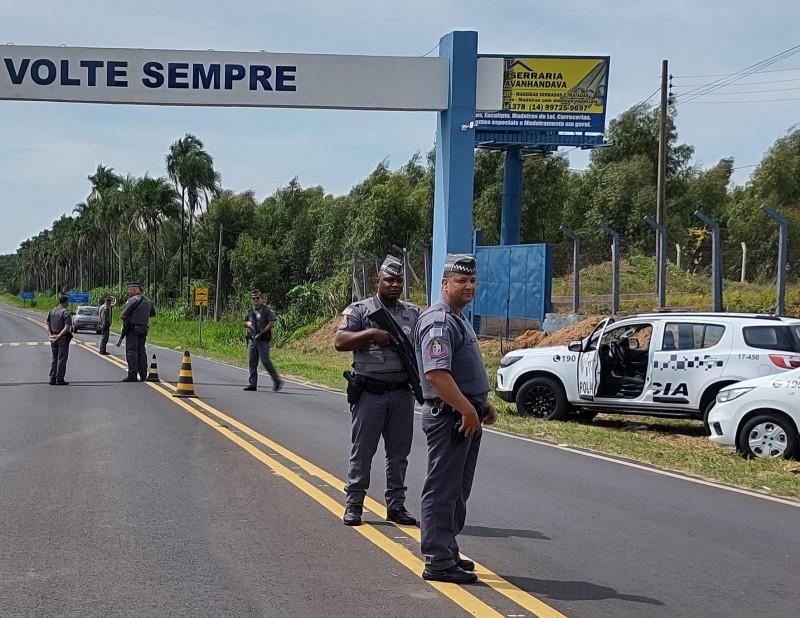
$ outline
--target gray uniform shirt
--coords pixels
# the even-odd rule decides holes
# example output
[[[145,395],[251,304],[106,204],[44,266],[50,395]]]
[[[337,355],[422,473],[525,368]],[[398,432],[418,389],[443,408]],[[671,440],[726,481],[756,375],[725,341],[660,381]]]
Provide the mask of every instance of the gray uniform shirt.
[[[50,329],[50,333],[57,336],[63,329],[65,325],[72,326],[72,316],[70,311],[60,306],[58,306],[49,312],[47,320]]]
[[[276,321],[276,316],[272,308],[267,305],[263,304],[257,309],[251,306],[244,318],[245,321],[250,321],[253,325],[253,329],[249,330],[249,335],[252,336],[262,330],[271,322]],[[271,340],[272,332],[270,331],[262,336],[262,339],[266,341]]]
[[[420,315],[415,332],[415,349],[424,397],[431,400],[439,396],[425,377],[425,373],[433,370],[442,369],[449,371],[461,392],[473,403],[482,403],[486,401],[490,386],[476,335],[470,323],[456,313],[454,308],[445,300],[441,298]]]
[[[374,343],[368,343],[353,352],[354,362],[354,368],[357,375],[362,375],[389,382],[408,380],[408,376],[397,353],[389,347],[382,347]],[[375,296],[351,304],[343,311],[341,320],[337,330],[344,331],[358,332],[378,326],[366,317],[380,306]],[[420,314],[419,308],[412,304],[398,301],[395,308],[385,308],[413,344],[413,332]]]
[[[139,294],[129,298],[122,310],[121,317],[124,320],[129,320],[130,325],[148,326],[149,318],[156,315],[153,302]],[[142,300],[133,312],[131,310],[132,306],[141,298]]]
[[[99,307],[99,322],[101,327],[111,326],[112,321],[112,310],[110,306],[104,304]]]

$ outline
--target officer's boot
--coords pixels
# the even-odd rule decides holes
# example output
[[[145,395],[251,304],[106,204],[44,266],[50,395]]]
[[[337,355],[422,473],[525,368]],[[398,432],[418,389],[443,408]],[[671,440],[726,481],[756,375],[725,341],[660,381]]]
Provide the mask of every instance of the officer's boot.
[[[343,523],[348,526],[357,526],[362,524],[362,517],[363,509],[362,505],[347,505],[343,518]]]

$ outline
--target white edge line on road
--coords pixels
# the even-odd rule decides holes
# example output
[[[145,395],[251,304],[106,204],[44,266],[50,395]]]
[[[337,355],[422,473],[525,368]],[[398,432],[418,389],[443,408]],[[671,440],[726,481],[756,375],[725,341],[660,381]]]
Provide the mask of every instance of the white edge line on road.
[[[769,501],[800,509],[800,502],[741,488],[735,487],[697,478],[681,473],[665,470],[586,450],[557,444],[550,442],[513,434],[488,428],[482,430],[496,435],[512,439],[540,445],[607,462],[671,478]],[[340,391],[324,387],[286,380],[315,390],[320,390],[345,396],[345,394]],[[247,371],[246,369],[218,360],[200,356],[201,359],[243,371]],[[29,317],[8,311],[3,311],[8,313],[42,325]],[[176,353],[176,350],[152,344],[152,347]],[[415,410],[416,415],[421,413]]]

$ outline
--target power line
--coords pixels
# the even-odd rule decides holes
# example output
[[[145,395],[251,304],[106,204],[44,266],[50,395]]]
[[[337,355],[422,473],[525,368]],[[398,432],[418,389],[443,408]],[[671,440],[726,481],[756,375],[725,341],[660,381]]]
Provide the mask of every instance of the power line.
[[[791,82],[795,82],[800,81],[800,77],[794,78],[786,79],[765,81],[753,82],[748,82],[732,84],[731,87],[735,87],[756,85],[769,84]],[[685,88],[699,88],[704,86],[701,84],[682,84],[678,87]],[[678,79],[677,77],[673,76],[673,79]]]
[[[715,80],[705,86],[691,90],[683,95],[685,96],[692,95],[689,100],[693,100],[717,90],[743,78],[763,70],[770,66],[795,54],[800,52],[800,44],[747,67],[738,72],[727,77]]]
[[[430,50],[426,53],[421,56],[422,57],[426,57],[439,47],[441,41],[440,41]]]
[[[718,77],[725,77],[735,75],[738,73],[728,73],[726,74],[696,75],[674,76],[673,75],[674,79],[694,79]],[[800,67],[793,67],[795,68],[777,69],[758,71],[758,73],[772,73],[781,72],[796,71],[800,71]]]
[[[735,104],[758,103],[789,101],[793,101],[800,100],[800,97],[795,97],[793,98],[761,99],[753,100],[742,100],[720,101],[694,101],[696,100],[682,102],[682,104]],[[727,93],[730,94],[740,94],[738,93]]]
[[[724,96],[748,94],[758,94],[776,92],[783,92],[800,90],[800,86],[795,88],[764,89],[760,90],[750,91],[722,92],[711,92],[702,96]],[[688,95],[686,94],[677,94],[675,98],[680,98]]]

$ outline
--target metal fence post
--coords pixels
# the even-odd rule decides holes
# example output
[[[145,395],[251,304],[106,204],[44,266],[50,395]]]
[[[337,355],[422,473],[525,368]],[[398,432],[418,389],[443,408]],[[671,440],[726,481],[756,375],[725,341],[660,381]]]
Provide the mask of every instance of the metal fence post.
[[[646,223],[652,227],[658,232],[657,294],[659,307],[661,309],[666,308],[666,242],[667,232],[665,227],[650,216],[645,216]]]
[[[740,279],[740,283],[746,283],[746,272],[747,250],[747,246],[745,242],[741,242],[742,254],[741,272]]]
[[[762,211],[777,222],[779,226],[778,264],[777,275],[777,299],[775,311],[775,315],[783,315],[785,307],[786,280],[788,237],[788,220],[766,204],[761,206]]]
[[[616,315],[619,311],[620,295],[619,283],[620,273],[619,238],[619,234],[608,225],[601,223],[597,226],[612,237],[612,292],[611,313]]]
[[[404,272],[404,278],[403,291],[404,299],[408,300],[410,292],[409,287],[408,249],[393,244],[392,247],[395,250],[402,253],[402,260]]]
[[[712,234],[712,283],[711,294],[712,298],[711,309],[714,313],[722,311],[723,299],[722,257],[721,252],[720,231],[720,227],[719,223],[709,218],[699,210],[694,212],[694,216],[711,228]]]
[[[424,263],[425,291],[428,307],[431,303],[431,279],[430,252],[430,247],[424,245],[418,242],[414,242],[414,247],[423,253]]]
[[[576,233],[565,227],[562,226],[558,229],[564,234],[573,240],[573,313],[579,313],[580,301],[580,238]]]

